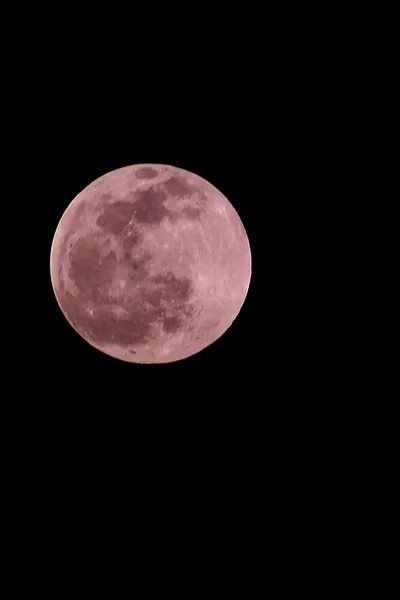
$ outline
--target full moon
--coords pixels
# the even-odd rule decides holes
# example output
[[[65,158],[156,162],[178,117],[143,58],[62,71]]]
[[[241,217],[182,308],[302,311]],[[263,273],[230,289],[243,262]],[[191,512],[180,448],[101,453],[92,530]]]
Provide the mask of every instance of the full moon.
[[[223,194],[210,183],[198,175],[173,166],[157,164],[138,164],[111,171],[90,184],[72,200],[62,216],[54,234],[50,257],[50,275],[56,299],[66,319],[78,334],[91,345],[109,356],[132,363],[166,363],[185,359],[204,349],[223,335],[237,316],[246,298],[251,276],[251,253],[246,231],[235,209]]]

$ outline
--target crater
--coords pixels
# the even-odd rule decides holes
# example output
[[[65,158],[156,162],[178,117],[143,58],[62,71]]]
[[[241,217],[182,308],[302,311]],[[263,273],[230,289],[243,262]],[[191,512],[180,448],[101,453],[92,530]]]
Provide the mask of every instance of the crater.
[[[135,260],[129,262],[129,277],[130,281],[135,283],[143,281],[147,277],[148,271],[145,265],[145,261]]]
[[[166,190],[170,195],[177,196],[182,196],[186,195],[190,193],[190,187],[183,178],[173,175],[170,179],[166,181],[164,185]]]
[[[201,213],[200,209],[194,207],[188,206],[183,209],[183,213],[188,220],[194,220],[198,219]]]
[[[135,173],[136,177],[146,179],[151,179],[157,176],[158,172],[154,169],[150,167],[145,167],[138,169]]]
[[[131,219],[134,211],[134,206],[131,202],[117,201],[113,203],[105,206],[96,221],[97,224],[102,230],[106,232],[118,234],[127,226]]]

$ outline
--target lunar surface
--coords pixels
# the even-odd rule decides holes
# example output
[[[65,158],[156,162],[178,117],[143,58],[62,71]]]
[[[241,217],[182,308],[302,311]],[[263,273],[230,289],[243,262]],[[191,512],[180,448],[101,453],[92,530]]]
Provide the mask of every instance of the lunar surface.
[[[166,363],[181,360],[197,353],[218,339],[231,325],[244,303],[251,277],[251,253],[245,229],[236,211],[224,195],[206,180],[190,172],[172,166],[156,164],[140,164],[117,169],[102,176],[89,185],[73,199],[60,220],[53,239],[50,260],[50,273],[55,296],[65,317],[78,334],[94,347],[115,358],[134,363]]]

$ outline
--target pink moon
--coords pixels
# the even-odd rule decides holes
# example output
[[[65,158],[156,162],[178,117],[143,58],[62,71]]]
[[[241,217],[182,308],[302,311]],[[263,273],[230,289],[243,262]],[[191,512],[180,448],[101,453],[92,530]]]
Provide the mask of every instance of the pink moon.
[[[54,294],[64,316],[76,332],[93,347],[114,358],[133,363],[169,363],[187,358],[201,351],[221,337],[235,320],[246,298],[251,278],[251,255],[248,237],[238,214],[226,197],[210,183],[198,175],[174,166],[158,164],[138,164],[111,171],[91,183],[73,199],[62,216],[54,234],[50,257],[50,273]]]

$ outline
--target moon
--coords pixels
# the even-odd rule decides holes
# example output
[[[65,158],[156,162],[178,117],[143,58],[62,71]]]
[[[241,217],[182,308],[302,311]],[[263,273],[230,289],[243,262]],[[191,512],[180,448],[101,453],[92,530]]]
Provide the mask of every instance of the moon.
[[[213,343],[225,333],[239,313],[247,295],[251,276],[251,255],[248,237],[239,215],[225,196],[210,183],[198,175],[174,166],[158,164],[138,164],[117,169],[106,174],[91,183],[73,199],[60,219],[53,238],[50,255],[50,273],[54,294],[64,316],[77,333],[93,347],[114,358],[133,363],[169,363],[190,357]]]

